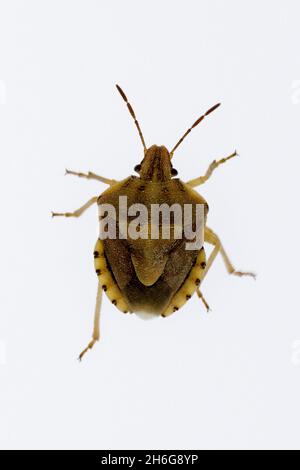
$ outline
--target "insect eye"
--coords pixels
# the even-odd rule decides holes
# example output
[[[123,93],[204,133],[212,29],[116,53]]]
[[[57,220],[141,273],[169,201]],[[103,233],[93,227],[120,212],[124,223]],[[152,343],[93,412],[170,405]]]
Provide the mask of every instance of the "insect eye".
[[[178,171],[174,168],[172,168],[171,171],[171,175],[173,176],[177,176],[178,175]]]
[[[135,170],[138,174],[140,172],[141,168],[141,164],[136,165],[134,168],[134,172]]]

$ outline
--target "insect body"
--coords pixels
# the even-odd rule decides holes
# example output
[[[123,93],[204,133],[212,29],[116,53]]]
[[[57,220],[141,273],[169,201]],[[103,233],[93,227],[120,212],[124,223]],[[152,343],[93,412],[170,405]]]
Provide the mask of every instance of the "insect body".
[[[131,176],[122,181],[111,180],[92,173],[79,173],[67,170],[66,173],[89,179],[93,179],[108,184],[109,188],[98,197],[93,198],[75,212],[67,213],[53,213],[52,216],[78,217],[87,209],[96,203],[101,207],[109,205],[115,209],[115,237],[99,238],[96,243],[94,251],[94,260],[95,270],[98,277],[98,288],[94,324],[93,339],[79,356],[80,359],[100,338],[99,324],[102,295],[103,290],[112,303],[122,312],[144,312],[165,317],[179,310],[196,292],[208,310],[208,305],[200,290],[200,285],[207,274],[218,253],[221,254],[229,274],[254,276],[254,274],[235,270],[228,257],[218,237],[206,224],[208,206],[205,200],[193,188],[205,183],[217,167],[237,155],[236,152],[223,159],[212,162],[205,175],[184,183],[176,177],[177,173],[171,164],[174,152],[188,134],[209,114],[217,108],[219,104],[211,108],[194,123],[181,138],[170,153],[165,146],[154,146],[147,148],[138,122],[132,107],[122,89],[117,84],[117,88],[125,102],[134,121],[144,148],[144,157],[139,165],[134,168],[139,176]],[[175,237],[174,233],[168,238],[162,238],[161,233],[163,223],[158,225],[159,237],[124,237],[120,216],[120,197],[126,198],[128,206],[138,205],[150,210],[152,206],[165,204],[169,207],[176,205],[183,210],[188,204],[194,207],[200,204],[204,209],[204,241],[214,247],[207,261],[204,247],[187,250],[185,233],[181,233],[181,237]],[[174,229],[174,219],[169,224]]]

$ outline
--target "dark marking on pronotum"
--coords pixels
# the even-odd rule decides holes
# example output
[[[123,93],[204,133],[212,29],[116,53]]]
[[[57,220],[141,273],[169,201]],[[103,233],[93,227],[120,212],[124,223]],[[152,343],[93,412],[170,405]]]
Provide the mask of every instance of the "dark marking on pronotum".
[[[107,286],[105,285],[103,285],[102,288],[105,293],[107,290]]]
[[[112,304],[116,306],[117,304],[117,300],[113,299],[115,300],[112,300]]]
[[[126,180],[124,184],[123,184],[121,189],[124,189],[128,187],[131,183],[134,177],[130,177],[127,181]]]
[[[191,297],[192,296],[188,294],[187,296],[186,294],[186,300],[189,300]]]
[[[93,256],[94,254],[94,258],[99,258],[99,252],[98,251],[94,251]]]
[[[206,262],[202,262],[201,264],[201,268],[204,269],[206,268]]]
[[[200,284],[200,280],[198,277],[195,282],[195,283],[198,287]]]
[[[96,274],[99,275],[101,274],[101,270],[100,269],[96,269]]]
[[[177,306],[174,306],[173,311],[174,312],[179,310]]]
[[[178,184],[177,182],[178,186],[178,189],[182,192],[186,192],[185,188],[181,181],[178,180]]]

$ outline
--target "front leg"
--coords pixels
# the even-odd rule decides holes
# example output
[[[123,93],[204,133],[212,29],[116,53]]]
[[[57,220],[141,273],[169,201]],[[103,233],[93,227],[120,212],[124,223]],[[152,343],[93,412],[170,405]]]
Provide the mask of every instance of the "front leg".
[[[96,174],[92,172],[84,173],[80,172],[76,172],[71,170],[66,169],[66,175],[72,175],[77,176],[81,178],[85,178],[91,180],[96,180],[109,185],[110,186],[111,186],[117,182],[116,180],[106,178]]]
[[[199,177],[189,181],[186,184],[192,187],[196,187],[205,183],[211,176],[215,169],[219,167],[220,165],[237,156],[238,155],[236,151],[235,152],[227,157],[217,161],[216,160],[211,163],[204,176]]]
[[[58,213],[52,212],[52,217],[60,216],[69,217],[79,217],[90,207],[97,202],[98,197],[93,197],[86,203],[78,209],[73,212]]]

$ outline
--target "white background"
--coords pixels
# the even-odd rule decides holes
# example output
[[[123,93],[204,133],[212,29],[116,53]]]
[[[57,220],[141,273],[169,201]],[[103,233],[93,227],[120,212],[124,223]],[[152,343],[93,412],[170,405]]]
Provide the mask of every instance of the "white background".
[[[7,448],[183,449],[300,448],[299,427],[300,409],[299,209],[300,32],[299,27],[300,8],[298,0],[264,1],[213,0],[191,1],[26,1],[0,0],[0,159],[1,214],[0,417],[0,447]],[[119,180],[129,175],[142,157],[142,148],[131,118],[113,84],[120,83],[134,105],[148,144],[163,144],[170,148],[201,113],[220,100],[223,106],[198,127],[175,153],[174,164],[184,181],[204,173],[209,163],[238,149],[240,157],[221,167],[200,191],[210,204],[209,225],[219,234],[236,268],[256,270],[258,280],[230,278],[219,257],[202,287],[213,312],[208,316],[196,296],[173,317],[144,322],[135,316],[124,316],[104,298],[101,325],[102,340],[80,365],[75,358],[90,338],[97,281],[94,271],[92,254],[97,235],[97,212],[95,206],[79,220],[51,220],[50,210],[72,210],[105,189],[105,185],[64,176],[65,167],[82,171],[91,170]]]

